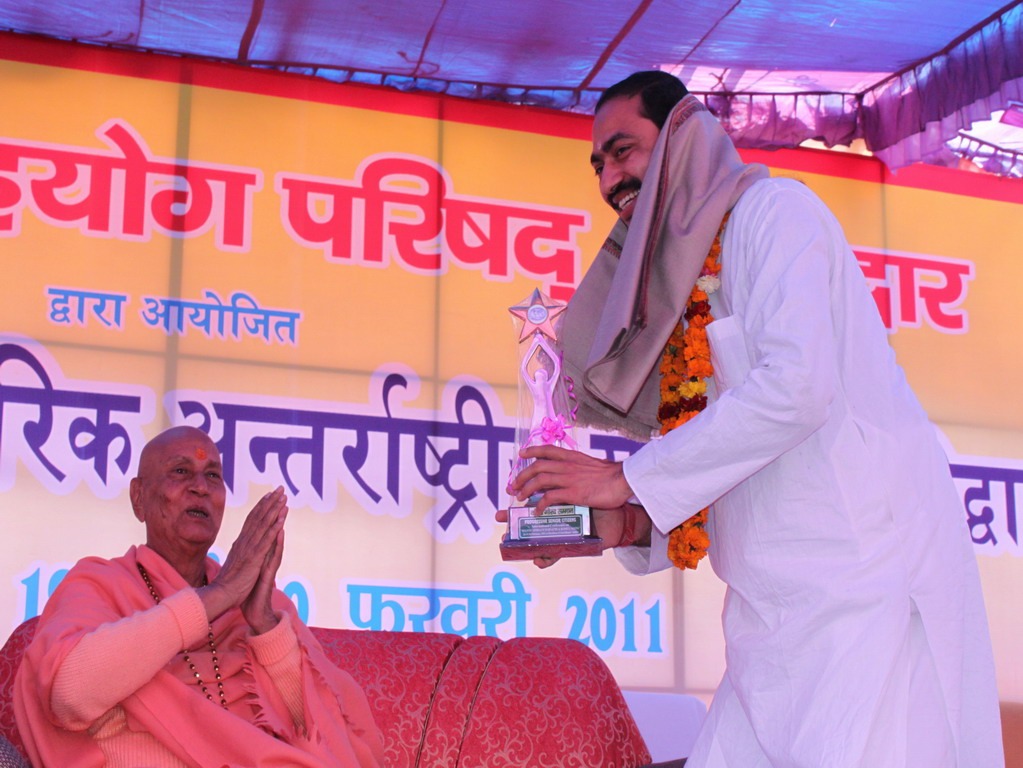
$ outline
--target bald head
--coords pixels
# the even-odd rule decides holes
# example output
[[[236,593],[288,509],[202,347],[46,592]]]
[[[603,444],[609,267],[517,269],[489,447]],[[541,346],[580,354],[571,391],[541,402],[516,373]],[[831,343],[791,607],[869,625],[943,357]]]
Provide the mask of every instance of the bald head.
[[[137,476],[131,481],[130,496],[135,516],[146,525],[147,544],[174,564],[181,558],[202,558],[215,540],[223,518],[226,496],[219,451],[206,432],[190,426],[178,426],[164,431],[148,442],[141,452]]]
[[[204,461],[208,458],[214,458],[219,462],[219,451],[216,446],[206,433],[197,428],[188,425],[172,427],[162,432],[150,440],[141,451],[137,476],[143,477],[152,473],[154,466],[169,448],[182,444],[190,444],[192,453],[196,459]]]

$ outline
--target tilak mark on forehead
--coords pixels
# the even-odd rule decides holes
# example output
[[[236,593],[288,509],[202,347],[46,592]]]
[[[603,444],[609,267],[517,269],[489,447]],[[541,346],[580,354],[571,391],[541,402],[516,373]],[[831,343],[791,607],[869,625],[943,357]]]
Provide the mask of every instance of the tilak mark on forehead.
[[[200,446],[195,448],[195,457],[199,460],[205,460],[207,457],[207,451],[202,447]]]

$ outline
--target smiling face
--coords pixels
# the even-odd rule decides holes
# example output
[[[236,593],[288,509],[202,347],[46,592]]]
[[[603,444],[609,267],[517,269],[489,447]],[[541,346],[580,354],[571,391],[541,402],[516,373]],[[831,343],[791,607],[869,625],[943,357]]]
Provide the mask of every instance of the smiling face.
[[[630,222],[641,185],[660,131],[657,125],[642,114],[640,96],[613,98],[601,106],[595,116],[593,126],[593,148],[591,163],[597,175],[601,194],[626,224]]]
[[[192,427],[177,427],[163,432],[146,445],[140,457],[138,476],[131,481],[130,494],[135,516],[146,525],[147,545],[173,564],[204,557],[216,538],[223,518],[226,496],[219,453],[215,445],[205,433]]]

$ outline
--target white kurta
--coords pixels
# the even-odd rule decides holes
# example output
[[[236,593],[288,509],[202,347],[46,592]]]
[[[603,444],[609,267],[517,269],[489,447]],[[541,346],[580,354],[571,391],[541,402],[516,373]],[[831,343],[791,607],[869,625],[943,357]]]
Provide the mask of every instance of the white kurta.
[[[716,390],[702,415],[646,446],[625,462],[626,478],[661,533],[710,503],[710,563],[728,587],[723,614],[727,669],[687,768],[945,768],[998,768],[1003,762],[994,668],[977,567],[960,502],[934,430],[899,369],[859,267],[834,217],[808,188],[792,180],[770,179],[758,182],[739,199],[723,236],[722,289],[713,297],[716,321],[708,327]],[[619,556],[630,570],[641,572],[667,566],[663,539],[656,534],[651,549],[622,550]]]

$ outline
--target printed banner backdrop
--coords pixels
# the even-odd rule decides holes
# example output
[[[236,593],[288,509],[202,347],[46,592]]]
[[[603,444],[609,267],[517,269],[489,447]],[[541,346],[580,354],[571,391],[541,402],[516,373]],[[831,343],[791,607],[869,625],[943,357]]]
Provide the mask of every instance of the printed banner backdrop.
[[[371,629],[575,637],[601,653],[623,687],[710,692],[724,667],[718,623],[722,589],[710,569],[633,578],[609,556],[565,561],[547,570],[500,560],[494,511],[503,505],[518,403],[516,334],[508,309],[538,288],[563,301],[569,297],[614,219],[598,194],[589,164],[588,117],[353,86],[154,56],[142,56],[4,36],[0,88],[8,108],[0,115],[0,254],[7,278],[0,283],[0,505],[7,531],[0,548],[0,623],[9,628],[38,613],[66,569],[84,555],[116,556],[144,537],[126,494],[143,443],[166,426],[188,422],[211,432],[223,455],[229,509],[214,555],[225,556],[246,512],[261,494],[281,483],[292,501],[280,583],[310,624]],[[1022,266],[1006,233],[1023,205],[1019,183],[936,169],[908,169],[892,178],[872,159],[800,150],[746,155],[815,188],[845,225],[900,360],[946,442],[983,573],[1003,696],[1023,699],[1023,674],[1012,650],[1022,624],[1010,597],[1023,575],[1016,521],[1016,489],[1023,481],[1023,417],[1012,394],[1021,359],[1014,285],[1023,284]],[[597,456],[621,457],[635,446],[615,436],[580,432],[580,445]]]

